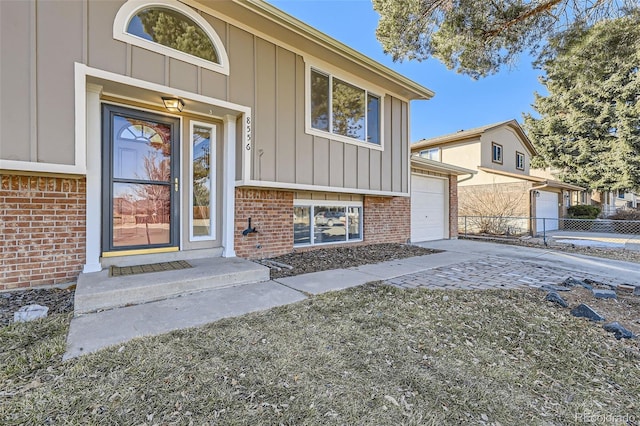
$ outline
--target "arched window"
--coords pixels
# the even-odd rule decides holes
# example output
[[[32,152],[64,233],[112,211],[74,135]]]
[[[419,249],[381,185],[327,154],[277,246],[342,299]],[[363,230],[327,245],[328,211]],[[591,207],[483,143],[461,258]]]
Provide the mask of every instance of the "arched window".
[[[121,7],[117,14],[114,23],[113,38],[184,61],[228,75],[229,71],[227,55],[220,39],[211,25],[191,8],[174,0],[153,0],[149,2],[134,1],[130,0]]]

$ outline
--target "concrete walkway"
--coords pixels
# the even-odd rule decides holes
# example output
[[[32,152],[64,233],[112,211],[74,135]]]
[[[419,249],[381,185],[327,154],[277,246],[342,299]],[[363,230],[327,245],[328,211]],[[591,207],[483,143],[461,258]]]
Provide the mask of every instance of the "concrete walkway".
[[[226,318],[298,302],[317,294],[345,289],[373,281],[381,281],[403,288],[423,287],[449,289],[471,289],[537,287],[546,284],[556,284],[568,277],[587,278],[610,284],[629,284],[640,286],[640,265],[548,250],[465,240],[445,240],[419,244],[424,247],[445,250],[441,253],[351,268],[318,272],[263,282],[198,292],[160,301],[77,316],[72,320],[67,341],[66,359],[93,352],[105,347],[123,343],[134,338],[165,333],[174,330],[199,326]]]

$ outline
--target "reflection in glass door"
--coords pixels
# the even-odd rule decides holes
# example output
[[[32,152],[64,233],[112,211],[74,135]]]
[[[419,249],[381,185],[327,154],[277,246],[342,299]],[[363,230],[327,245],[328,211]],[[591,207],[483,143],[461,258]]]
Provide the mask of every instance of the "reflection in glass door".
[[[215,125],[191,121],[191,130],[190,187],[191,195],[190,199],[191,205],[189,221],[190,225],[190,241],[215,240],[215,166],[216,162],[215,157],[216,152],[215,139]]]
[[[103,117],[105,121],[104,130],[104,162],[103,166],[105,206],[104,218],[103,247],[104,251],[140,249],[175,246],[177,241],[177,194],[179,187],[177,166],[179,163],[176,157],[178,140],[178,120],[157,115],[105,105]]]

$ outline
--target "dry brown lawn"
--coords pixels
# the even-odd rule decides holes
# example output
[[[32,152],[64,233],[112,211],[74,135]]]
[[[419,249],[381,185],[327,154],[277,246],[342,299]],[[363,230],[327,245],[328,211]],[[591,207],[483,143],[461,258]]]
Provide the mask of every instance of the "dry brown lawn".
[[[296,304],[225,320],[203,327],[138,340],[66,362],[61,362],[69,316],[60,313],[33,323],[9,325],[0,329],[0,424],[92,424],[341,425],[444,425],[448,424],[561,425],[610,424],[622,419],[640,422],[640,345],[637,339],[617,341],[597,324],[570,316],[568,311],[543,300],[543,291],[457,291],[401,290],[376,283],[345,291],[321,295]]]

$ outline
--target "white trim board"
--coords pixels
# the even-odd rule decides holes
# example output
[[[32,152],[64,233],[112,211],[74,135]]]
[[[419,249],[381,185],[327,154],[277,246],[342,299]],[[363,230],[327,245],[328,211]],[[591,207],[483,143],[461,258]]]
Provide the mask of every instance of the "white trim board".
[[[216,211],[217,207],[216,199],[217,195],[217,178],[217,162],[216,150],[217,148],[217,125],[215,124],[191,120],[189,127],[189,157],[188,161],[189,167],[188,174],[190,179],[184,184],[188,183],[189,199],[189,214],[187,219],[189,222],[189,242],[200,241],[210,241],[216,239],[217,219]],[[193,164],[194,150],[193,142],[194,130],[195,126],[207,128],[211,131],[209,142],[209,177],[210,181],[209,188],[209,207],[210,235],[202,236],[197,236],[193,235],[194,223],[193,213],[194,209],[193,200],[193,188],[194,168]]]
[[[285,183],[269,181],[247,180],[243,180],[239,181],[236,181],[236,187],[250,187],[269,188],[294,191],[319,192],[327,192],[347,194],[356,194],[378,196],[410,197],[410,193],[400,192],[384,191],[360,189],[355,188],[322,186],[305,184],[301,184]]]

